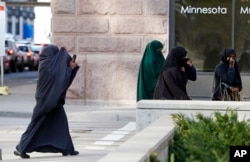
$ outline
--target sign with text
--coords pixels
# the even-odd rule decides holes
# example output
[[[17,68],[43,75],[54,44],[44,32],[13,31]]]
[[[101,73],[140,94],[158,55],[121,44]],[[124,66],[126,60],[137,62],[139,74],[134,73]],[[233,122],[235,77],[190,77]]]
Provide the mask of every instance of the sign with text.
[[[188,50],[188,54],[192,61],[198,71],[213,72],[216,66],[221,59],[221,55],[220,55],[224,48],[231,47],[235,49],[236,53],[239,70],[242,72],[250,72],[250,22],[249,18],[250,14],[250,0],[177,0],[175,2],[175,45],[182,45]]]
[[[6,20],[6,12],[5,3],[1,2],[0,3],[0,56],[3,56],[5,53],[5,36]]]
[[[250,146],[230,146],[230,162],[250,162]]]

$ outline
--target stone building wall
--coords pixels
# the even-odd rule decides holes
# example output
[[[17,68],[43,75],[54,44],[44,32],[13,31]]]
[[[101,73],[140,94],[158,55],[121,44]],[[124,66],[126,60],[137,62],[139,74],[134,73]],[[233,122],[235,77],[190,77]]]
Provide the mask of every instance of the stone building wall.
[[[66,46],[70,54],[77,54],[77,62],[81,66],[77,76],[69,90],[67,97],[81,99],[87,104],[96,103],[110,103],[121,104],[136,103],[136,97],[137,77],[139,66],[146,44],[153,39],[161,40],[165,45],[165,49],[168,50],[168,40],[169,0],[51,0],[52,16],[51,22],[52,28],[52,43],[61,46]]]

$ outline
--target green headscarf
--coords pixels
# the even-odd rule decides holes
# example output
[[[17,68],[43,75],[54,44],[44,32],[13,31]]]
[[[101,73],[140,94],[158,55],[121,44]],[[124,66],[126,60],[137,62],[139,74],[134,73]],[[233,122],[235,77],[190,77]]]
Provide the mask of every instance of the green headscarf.
[[[138,75],[137,90],[137,101],[144,99],[153,99],[154,90],[161,70],[165,59],[161,51],[163,47],[163,45],[160,41],[154,40],[153,41],[147,44],[143,57],[141,61]]]

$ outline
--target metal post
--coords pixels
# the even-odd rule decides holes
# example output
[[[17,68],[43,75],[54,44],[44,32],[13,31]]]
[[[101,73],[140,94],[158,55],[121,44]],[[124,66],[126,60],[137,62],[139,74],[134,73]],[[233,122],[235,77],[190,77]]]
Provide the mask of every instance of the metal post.
[[[2,27],[0,27],[0,35],[2,35],[2,38],[0,38],[0,57],[1,55],[0,59],[1,63],[0,62],[1,70],[1,86],[3,86],[3,74],[4,76],[3,69],[3,57],[5,53],[4,42],[5,35],[6,29],[5,30],[6,25],[5,27],[6,22],[5,19],[6,17],[5,10],[6,12],[5,7],[5,3],[2,3],[1,0],[0,0],[1,6],[1,11],[0,15],[2,23],[1,21],[2,26],[1,24]]]
[[[176,45],[175,40],[176,42],[175,37],[175,5],[176,1],[172,0],[169,0],[169,20],[170,18],[169,25],[169,46],[168,53],[170,52],[172,48]]]
[[[2,160],[2,151],[0,147],[0,160]]]
[[[1,87],[3,87],[4,83],[4,76],[3,78],[4,74],[3,59],[3,56],[0,56],[1,66],[0,64],[1,68]]]
[[[235,13],[236,15],[235,11],[235,7],[236,3],[235,5],[235,0],[232,0],[232,29],[231,36],[232,34],[231,43],[232,48],[236,47],[235,46],[235,39],[234,41],[235,37]]]

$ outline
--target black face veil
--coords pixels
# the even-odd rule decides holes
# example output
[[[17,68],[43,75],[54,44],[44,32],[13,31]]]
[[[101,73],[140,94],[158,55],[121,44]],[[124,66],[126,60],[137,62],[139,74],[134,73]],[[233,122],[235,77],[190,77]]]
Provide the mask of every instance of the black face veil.
[[[163,68],[163,70],[165,70],[171,67],[181,67],[183,63],[183,59],[187,54],[187,52],[185,48],[181,46],[176,46],[178,47],[173,48],[169,54],[168,55],[165,61]]]

